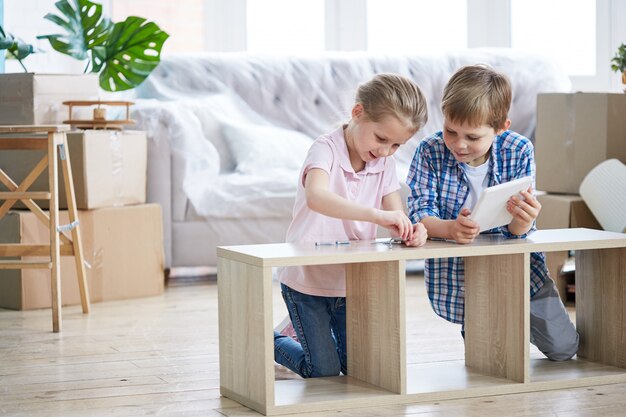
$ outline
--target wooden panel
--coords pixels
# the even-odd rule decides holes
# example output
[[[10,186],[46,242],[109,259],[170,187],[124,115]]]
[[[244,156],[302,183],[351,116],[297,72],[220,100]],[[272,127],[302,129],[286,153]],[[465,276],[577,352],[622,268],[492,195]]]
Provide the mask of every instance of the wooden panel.
[[[89,101],[83,100],[77,100],[75,101],[64,101],[62,104],[66,105],[79,106],[107,105],[108,106],[125,106],[132,105],[135,103],[131,101],[101,101],[87,100]]]
[[[69,150],[66,137],[63,137],[63,143],[61,147],[61,164],[68,208],[68,215],[70,224],[76,225],[71,229],[72,237],[72,241],[77,279],[79,288],[82,310],[84,314],[90,313],[90,298],[84,262],[83,250],[80,224],[77,213],[75,193]]]
[[[274,357],[272,323],[272,295],[271,290],[272,274],[270,268],[261,268],[219,258],[218,259],[219,352],[220,362],[220,386],[222,394],[264,414],[271,410],[274,404]]]
[[[348,363],[348,374],[353,377],[396,393],[406,394],[405,289],[405,262],[401,261],[389,262],[363,263],[346,265],[347,325]]]
[[[8,257],[31,256],[49,256],[50,252],[50,248],[49,245],[40,245],[18,244],[0,244],[0,257]],[[60,256],[70,256],[74,253],[72,245],[64,244],[60,246]]]
[[[326,411],[389,405],[397,404],[402,400],[402,396],[391,393],[387,390],[379,388],[349,376],[343,376],[285,380],[276,381],[276,407],[272,410],[271,415],[281,415],[286,414],[308,416],[304,413],[322,412]],[[360,410],[363,416],[369,414]],[[315,413],[316,417],[321,415]]]
[[[61,132],[70,131],[70,125],[6,125],[4,126],[0,126],[0,133],[48,133]]]
[[[529,286],[530,268],[530,254],[523,254],[465,258],[465,345],[466,365],[471,367],[487,375],[501,377],[520,382],[527,382],[529,373],[530,290]]]
[[[316,246],[312,243],[291,244],[287,243],[217,247],[218,257],[236,260],[248,264],[268,267],[370,262],[378,262],[419,259],[454,257],[463,257],[516,254],[532,252],[610,248],[615,247],[626,247],[626,234],[579,228],[571,229],[542,230],[534,232],[526,239],[510,239],[497,235],[480,235],[472,244],[460,245],[453,242],[439,241],[428,241],[425,246],[416,248],[397,245],[373,244],[373,241],[351,241],[349,245],[331,246]]]
[[[22,199],[43,200],[47,200],[51,198],[51,194],[49,192],[41,191],[27,191],[25,192],[0,192],[0,200],[9,200],[7,199],[15,200]]]
[[[37,137],[33,138],[0,138],[0,150],[43,150],[47,149],[47,138],[43,137],[40,138]]]
[[[40,261],[32,260],[16,261],[0,260],[0,269],[52,269],[52,264],[48,261]]]
[[[576,252],[576,316],[577,328],[581,336],[578,355],[591,360],[626,369],[626,248],[614,249],[585,250]]]
[[[58,200],[58,154],[57,141],[63,139],[64,133],[49,133],[48,162],[48,173],[50,198],[49,209],[50,252],[51,270],[51,304],[52,310],[53,332],[60,332],[62,328],[62,312],[60,259],[60,239],[57,231],[59,223]]]

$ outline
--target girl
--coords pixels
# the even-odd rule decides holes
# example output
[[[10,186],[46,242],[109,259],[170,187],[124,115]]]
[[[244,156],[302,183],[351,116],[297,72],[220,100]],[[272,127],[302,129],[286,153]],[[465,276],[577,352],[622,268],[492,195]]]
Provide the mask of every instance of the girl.
[[[359,87],[349,122],[331,133],[319,137],[310,148],[301,171],[292,221],[287,233],[287,242],[330,242],[375,239],[377,224],[389,229],[392,235],[402,238],[408,246],[422,246],[428,237],[422,223],[413,224],[404,213],[393,153],[404,144],[427,122],[426,101],[420,89],[409,79],[394,74],[380,74]],[[282,292],[298,341],[280,333],[274,332],[275,360],[305,378],[347,374],[345,282],[345,270],[343,265],[324,265],[322,266],[286,267],[279,271]]]

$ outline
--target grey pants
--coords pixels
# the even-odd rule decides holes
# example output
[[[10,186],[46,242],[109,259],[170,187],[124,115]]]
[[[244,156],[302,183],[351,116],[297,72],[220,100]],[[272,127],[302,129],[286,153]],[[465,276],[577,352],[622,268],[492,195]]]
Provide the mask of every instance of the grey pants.
[[[569,317],[552,280],[548,278],[540,290],[530,299],[530,342],[534,345],[548,358],[555,361],[564,361],[570,359],[577,353],[579,342],[579,335]],[[464,336],[464,325],[460,333]]]
[[[544,285],[530,300],[530,340],[547,358],[557,361],[563,361],[571,358],[577,353],[579,342],[579,335],[569,317],[552,280],[547,278]]]

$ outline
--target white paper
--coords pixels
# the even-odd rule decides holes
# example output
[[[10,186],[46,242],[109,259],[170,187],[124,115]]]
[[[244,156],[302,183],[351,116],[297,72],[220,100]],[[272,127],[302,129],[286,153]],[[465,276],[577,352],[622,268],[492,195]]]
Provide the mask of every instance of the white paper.
[[[579,189],[579,193],[604,230],[615,232],[626,232],[626,165],[617,159],[610,159],[601,163],[591,170],[584,179]]]

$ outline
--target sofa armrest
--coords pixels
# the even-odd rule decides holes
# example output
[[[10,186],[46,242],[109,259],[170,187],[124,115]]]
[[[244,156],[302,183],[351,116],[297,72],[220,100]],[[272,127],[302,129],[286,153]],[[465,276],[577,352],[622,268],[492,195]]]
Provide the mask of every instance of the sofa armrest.
[[[172,157],[170,147],[168,141],[164,140],[159,140],[149,135],[148,140],[147,181],[147,203],[158,203],[161,207],[163,222],[163,231],[165,262],[165,268],[170,268],[172,265],[172,194],[171,190],[172,182],[172,171],[171,166]]]

